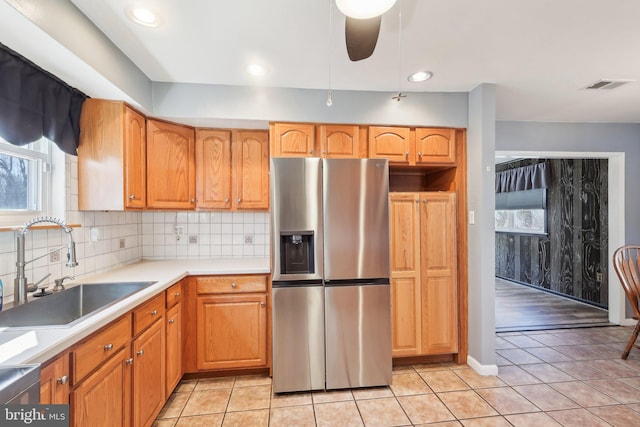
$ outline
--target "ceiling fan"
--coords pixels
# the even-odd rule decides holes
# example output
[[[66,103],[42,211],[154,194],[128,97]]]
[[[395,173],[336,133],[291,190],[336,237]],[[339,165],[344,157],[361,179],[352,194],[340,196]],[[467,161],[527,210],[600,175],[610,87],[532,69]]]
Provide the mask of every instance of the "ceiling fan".
[[[351,61],[359,61],[367,58],[371,56],[376,46],[380,29],[382,15],[386,12],[395,4],[396,0],[336,0],[337,7],[346,17],[345,32],[346,44],[348,55]]]

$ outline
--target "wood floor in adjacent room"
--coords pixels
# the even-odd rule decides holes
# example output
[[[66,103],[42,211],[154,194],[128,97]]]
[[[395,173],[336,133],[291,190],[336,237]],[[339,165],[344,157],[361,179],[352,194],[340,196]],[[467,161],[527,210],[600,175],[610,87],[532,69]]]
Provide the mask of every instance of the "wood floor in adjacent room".
[[[501,332],[569,328],[589,326],[599,326],[608,325],[608,311],[567,298],[562,297],[527,286],[501,279],[496,277],[496,296],[495,300],[496,318],[496,331]]]

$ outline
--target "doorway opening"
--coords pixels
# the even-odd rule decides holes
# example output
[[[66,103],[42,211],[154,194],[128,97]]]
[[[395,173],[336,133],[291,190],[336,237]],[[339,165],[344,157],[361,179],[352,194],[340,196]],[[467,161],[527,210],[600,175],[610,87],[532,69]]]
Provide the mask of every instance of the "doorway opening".
[[[503,212],[496,214],[496,330],[500,332],[523,330],[552,329],[583,326],[598,326],[610,324],[625,324],[624,297],[611,263],[612,252],[624,243],[624,153],[511,152],[497,151],[496,156],[496,172],[500,177],[499,171],[547,162],[547,166],[553,170],[553,179],[542,187],[554,187],[544,190],[543,217],[538,210],[534,217],[528,208],[540,208],[539,202],[517,200],[508,206],[510,217]],[[504,204],[504,198],[496,198],[498,204]]]

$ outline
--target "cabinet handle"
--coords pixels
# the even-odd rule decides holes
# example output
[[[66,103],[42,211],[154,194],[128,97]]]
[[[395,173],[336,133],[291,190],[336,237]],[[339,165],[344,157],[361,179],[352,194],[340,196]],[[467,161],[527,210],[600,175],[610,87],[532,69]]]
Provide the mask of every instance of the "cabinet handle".
[[[422,157],[422,153],[420,152],[418,152],[418,156],[421,157]]]
[[[309,150],[309,154],[313,154],[313,150]]]
[[[225,198],[224,202],[227,203],[229,203],[229,198]]]
[[[421,201],[418,199],[416,199],[415,202],[418,203]]]
[[[136,353],[138,356],[142,356],[144,354],[144,350],[140,350]]]
[[[156,316],[158,314],[158,310],[152,310],[150,313],[151,316]]]
[[[240,203],[241,202],[241,198],[237,198],[237,203]]]
[[[57,384],[62,384],[62,385],[66,384],[68,380],[68,376],[64,375],[64,376],[57,378],[57,381],[56,379]]]
[[[263,302],[261,302],[260,305],[261,307],[265,307],[267,305]]]
[[[130,195],[127,197],[131,200],[134,200],[135,199],[135,195]]]
[[[425,203],[427,203],[427,199],[423,199],[423,203],[427,204]]]
[[[113,344],[106,344],[108,345],[104,345],[104,351],[111,351],[113,348]]]
[[[191,201],[191,203],[195,203],[196,199],[195,201],[195,198],[192,198]]]
[[[176,292],[176,293],[172,295],[177,298],[180,296],[180,292]]]
[[[134,359],[132,358],[128,358],[130,359],[126,359],[125,362],[128,365],[132,365],[134,361]]]
[[[174,324],[175,323],[175,319],[171,319],[167,322],[170,324]]]
[[[327,155],[325,154],[327,154],[327,150],[323,150],[323,154]]]
[[[237,286],[235,282],[234,281],[231,285],[232,288],[236,288],[236,286]]]

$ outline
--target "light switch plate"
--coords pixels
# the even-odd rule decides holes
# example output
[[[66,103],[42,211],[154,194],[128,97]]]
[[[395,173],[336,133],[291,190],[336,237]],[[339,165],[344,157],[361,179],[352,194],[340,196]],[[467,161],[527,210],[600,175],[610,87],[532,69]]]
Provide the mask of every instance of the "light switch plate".
[[[469,224],[474,225],[475,223],[475,212],[474,210],[470,210],[468,214],[468,220]]]

